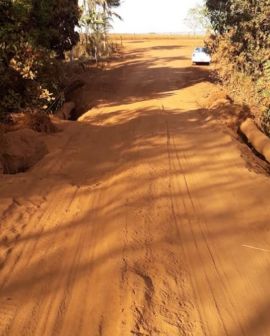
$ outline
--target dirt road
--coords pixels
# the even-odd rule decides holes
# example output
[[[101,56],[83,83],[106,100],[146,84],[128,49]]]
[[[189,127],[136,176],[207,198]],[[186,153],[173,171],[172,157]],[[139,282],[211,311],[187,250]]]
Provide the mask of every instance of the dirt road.
[[[0,335],[24,336],[37,335],[141,336],[206,335],[215,336],[270,335],[270,259],[269,204],[270,178],[248,171],[236,145],[228,135],[207,124],[200,112],[197,101],[212,88],[207,67],[191,67],[190,54],[197,41],[174,40],[134,41],[126,42],[127,58],[121,61],[116,61],[96,79],[87,73],[83,77],[88,83],[76,96],[80,117],[78,122],[62,123],[63,132],[46,137],[50,153],[34,169],[24,174],[1,177],[0,194],[1,231],[0,260]]]

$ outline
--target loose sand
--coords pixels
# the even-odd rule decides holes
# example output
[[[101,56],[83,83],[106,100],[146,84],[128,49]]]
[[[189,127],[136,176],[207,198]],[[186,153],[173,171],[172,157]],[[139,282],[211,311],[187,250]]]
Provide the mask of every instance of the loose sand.
[[[125,41],[126,56],[124,60],[114,61],[106,71],[86,72],[83,76],[86,85],[76,93],[75,99],[81,116],[78,122],[59,122],[63,132],[44,136],[49,152],[34,168],[23,174],[0,177],[0,265],[0,335],[24,336],[35,335],[141,336],[206,335],[213,336],[270,335],[270,281],[269,264],[270,258],[269,205],[270,181],[268,177],[249,171],[234,140],[211,124],[207,123],[197,103],[214,86],[210,82],[209,67],[191,66],[190,55],[199,40],[170,40]]]

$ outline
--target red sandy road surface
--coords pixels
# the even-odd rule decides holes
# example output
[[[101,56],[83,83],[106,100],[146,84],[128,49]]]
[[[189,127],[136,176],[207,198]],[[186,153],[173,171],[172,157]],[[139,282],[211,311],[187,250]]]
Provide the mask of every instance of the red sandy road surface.
[[[201,115],[197,102],[204,94],[212,89],[207,67],[191,67],[190,56],[196,40],[174,40],[126,41],[127,59],[114,63],[95,80],[87,74],[84,79],[89,83],[76,96],[84,113],[79,122],[62,123],[64,131],[46,138],[50,152],[35,168],[25,174],[1,177],[1,230],[0,335],[124,335],[231,335],[270,335],[270,309],[269,178],[248,171],[236,145],[229,136],[207,124]],[[91,103],[98,106],[87,112]]]

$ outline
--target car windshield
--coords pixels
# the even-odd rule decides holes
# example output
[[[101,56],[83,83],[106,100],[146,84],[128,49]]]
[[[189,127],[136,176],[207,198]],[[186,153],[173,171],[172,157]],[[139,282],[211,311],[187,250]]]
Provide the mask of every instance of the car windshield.
[[[195,52],[199,52],[208,53],[208,52],[207,48],[201,47],[199,47],[195,49]]]

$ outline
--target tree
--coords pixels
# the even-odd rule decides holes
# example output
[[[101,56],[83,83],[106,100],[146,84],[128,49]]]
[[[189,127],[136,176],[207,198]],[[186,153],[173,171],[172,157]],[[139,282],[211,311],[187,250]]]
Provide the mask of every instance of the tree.
[[[99,57],[109,52],[110,45],[108,41],[108,33],[111,26],[111,21],[114,16],[120,18],[112,9],[112,7],[116,7],[120,5],[120,0],[84,0],[83,5],[83,13],[82,17],[80,21],[80,26],[83,27],[85,33],[86,49],[88,53],[98,61]]]
[[[57,91],[56,84],[53,78],[54,71],[50,72],[55,56],[63,59],[65,51],[70,50],[77,42],[80,36],[75,31],[75,27],[78,23],[80,15],[80,11],[76,0],[1,0],[0,5],[0,74],[1,78],[0,87],[0,113],[28,106],[39,101],[43,104],[44,100],[51,100],[53,93],[50,91]]]
[[[208,16],[212,26],[213,30],[221,34],[227,31],[227,21],[230,5],[230,0],[206,0],[206,5],[208,12]]]
[[[221,71],[221,77],[227,81],[231,81],[235,78],[249,79],[250,86],[254,88],[251,96],[256,97],[257,102],[267,110],[269,130],[270,130],[270,92],[269,69],[269,60],[270,40],[269,36],[270,28],[270,0],[262,0],[258,1],[252,0],[207,0],[206,3],[209,13],[209,18],[213,28],[215,35],[210,44],[213,50],[216,54],[220,64],[224,69],[223,74]]]
[[[74,45],[76,45],[79,40],[79,35],[75,30],[75,28],[78,24],[81,13],[78,7],[77,0],[32,0],[32,6],[30,18],[30,34],[34,35],[37,44],[51,50],[55,51],[58,57],[64,59],[64,52],[72,49]]]
[[[242,70],[250,74],[260,74],[263,70],[264,64],[269,58],[270,38],[269,40],[270,22],[270,0],[253,1],[247,0],[207,0],[206,4],[209,11],[210,20],[217,35],[222,36],[229,39],[230,47],[230,51],[228,55],[231,59],[231,61],[237,65],[238,69]]]
[[[185,24],[191,29],[192,29],[193,34],[205,32],[210,29],[211,25],[208,16],[208,10],[206,6],[204,5],[197,5],[196,7],[189,9],[189,10],[185,19]]]

